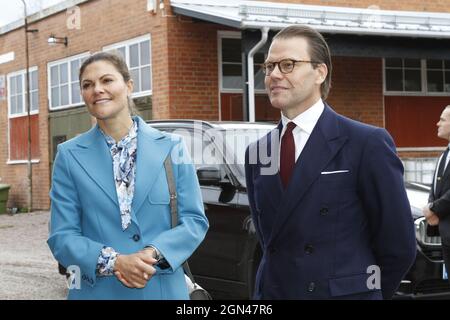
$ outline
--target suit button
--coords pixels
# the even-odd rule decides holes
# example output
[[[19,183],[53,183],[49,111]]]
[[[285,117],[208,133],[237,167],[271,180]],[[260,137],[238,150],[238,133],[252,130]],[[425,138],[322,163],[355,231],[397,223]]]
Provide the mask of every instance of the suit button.
[[[309,255],[313,253],[314,249],[314,248],[311,244],[307,244],[304,249],[305,251],[305,253]]]
[[[276,253],[277,251],[278,250],[274,247],[270,247],[269,252],[272,254]]]
[[[138,242],[140,240],[140,236],[138,234],[134,234],[136,235],[133,235],[132,239],[136,242]]]
[[[320,209],[320,215],[323,216],[327,215],[329,210],[327,207],[324,207]]]
[[[308,292],[313,292],[315,289],[315,284],[314,282],[310,282],[308,286]]]

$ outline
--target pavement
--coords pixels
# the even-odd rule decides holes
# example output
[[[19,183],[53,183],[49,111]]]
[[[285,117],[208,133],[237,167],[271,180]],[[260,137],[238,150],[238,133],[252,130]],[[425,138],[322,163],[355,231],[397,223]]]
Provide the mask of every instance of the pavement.
[[[67,293],[67,286],[65,281],[65,277],[59,274],[57,264],[52,255],[46,243],[48,235],[48,223],[50,214],[47,210],[29,213],[21,213],[13,215],[5,214],[0,214],[0,300],[57,300],[66,299]]]

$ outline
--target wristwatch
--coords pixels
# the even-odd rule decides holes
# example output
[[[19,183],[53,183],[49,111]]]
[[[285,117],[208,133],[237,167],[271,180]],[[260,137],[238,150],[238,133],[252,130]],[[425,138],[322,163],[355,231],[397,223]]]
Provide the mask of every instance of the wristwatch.
[[[156,247],[152,246],[147,246],[154,249],[153,254],[153,256],[157,261],[155,265],[156,266],[161,269],[168,269],[170,266],[166,259],[164,257]]]

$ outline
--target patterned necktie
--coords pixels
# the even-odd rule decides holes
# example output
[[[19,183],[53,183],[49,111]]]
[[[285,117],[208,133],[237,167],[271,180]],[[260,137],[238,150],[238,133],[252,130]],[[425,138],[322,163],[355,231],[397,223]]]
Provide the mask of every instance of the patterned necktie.
[[[283,136],[281,141],[280,160],[280,174],[281,178],[284,188],[287,188],[290,178],[292,174],[295,163],[295,144],[293,135],[292,131],[297,126],[292,122],[287,123],[287,128]]]

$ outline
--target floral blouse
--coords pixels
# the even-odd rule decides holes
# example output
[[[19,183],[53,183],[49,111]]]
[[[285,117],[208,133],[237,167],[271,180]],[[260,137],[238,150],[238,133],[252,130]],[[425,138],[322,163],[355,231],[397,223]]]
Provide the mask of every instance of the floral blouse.
[[[113,161],[113,170],[116,189],[120,210],[122,230],[126,230],[131,223],[131,206],[134,195],[135,175],[136,171],[137,137],[138,126],[137,121],[133,118],[133,123],[128,134],[118,142],[116,143],[114,139],[106,134],[102,131],[110,150]],[[113,275],[113,268],[118,254],[113,248],[104,246],[101,252],[97,264],[97,274],[102,276]]]

